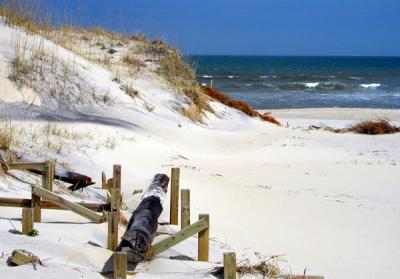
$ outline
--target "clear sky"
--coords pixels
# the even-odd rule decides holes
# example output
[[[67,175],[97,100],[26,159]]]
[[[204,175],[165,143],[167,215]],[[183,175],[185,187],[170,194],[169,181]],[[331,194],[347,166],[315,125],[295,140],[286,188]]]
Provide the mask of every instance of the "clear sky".
[[[68,13],[68,21],[88,25],[97,25],[110,29],[131,33],[140,31],[152,37],[162,37],[179,48],[186,54],[281,55],[349,55],[400,56],[400,0],[140,0],[42,0],[50,7],[56,7],[60,19],[65,19]]]

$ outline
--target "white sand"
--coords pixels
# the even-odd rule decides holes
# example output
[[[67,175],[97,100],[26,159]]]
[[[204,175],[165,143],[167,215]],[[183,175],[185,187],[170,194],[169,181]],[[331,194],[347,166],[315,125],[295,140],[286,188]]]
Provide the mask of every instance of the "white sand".
[[[387,119],[398,125],[400,124],[400,109],[381,109],[359,108],[312,108],[308,109],[287,109],[265,110],[258,110],[263,113],[269,112],[281,121],[284,125],[288,123],[292,126],[301,127],[312,125],[326,125],[331,126],[336,125],[336,127],[344,127],[350,124],[358,121],[371,120],[375,120],[381,118]]]
[[[57,112],[57,98],[38,103],[37,113],[63,120],[59,125],[64,129],[95,135],[72,139],[62,135],[33,136],[47,121],[28,117],[23,121],[13,120],[14,127],[21,128],[18,150],[24,155],[39,159],[52,158],[69,164],[77,171],[87,174],[99,182],[102,170],[110,177],[113,163],[122,164],[122,184],[123,198],[130,211],[137,206],[139,197],[131,194],[136,189],[145,189],[155,172],[169,173],[172,166],[181,167],[181,188],[191,188],[191,221],[197,220],[199,213],[209,213],[211,222],[211,265],[169,260],[170,255],[183,254],[196,257],[196,239],[192,238],[158,256],[154,262],[142,265],[136,278],[208,278],[207,271],[222,260],[222,251],[236,250],[239,262],[249,257],[254,262],[260,254],[267,256],[280,255],[280,266],[284,272],[318,274],[337,279],[358,278],[396,278],[400,272],[398,261],[400,254],[400,201],[400,157],[399,134],[376,136],[349,134],[335,134],[325,131],[307,131],[292,124],[289,128],[279,127],[253,119],[216,103],[212,104],[219,117],[209,114],[204,125],[196,124],[181,116],[174,108],[184,101],[156,77],[147,75],[135,79],[133,85],[140,91],[140,98],[132,100],[112,81],[114,75],[106,69],[80,58],[75,60],[77,75],[82,83],[90,82],[100,90],[109,87],[116,98],[115,103],[107,105],[96,104],[83,110],[73,102],[67,104],[69,111]],[[103,278],[98,274],[110,253],[105,249],[107,224],[95,225],[74,214],[66,212],[43,211],[43,223],[36,225],[41,235],[35,238],[12,234],[9,217],[17,230],[21,227],[19,209],[2,208],[0,212],[0,253],[4,250],[5,256],[0,261],[1,278]],[[26,248],[47,260],[47,266],[34,272],[30,266],[18,267],[6,267],[5,258],[16,248]],[[29,197],[29,185],[9,176],[2,176],[0,180],[0,196]],[[11,64],[8,28],[0,27],[0,57]],[[80,197],[64,195],[75,199],[104,200],[104,192],[98,184],[80,193]],[[350,117],[317,118],[303,117],[300,121],[303,127],[312,121],[329,120],[332,126],[341,125]],[[0,101],[5,108],[9,108],[11,118],[18,118],[20,110],[12,108],[12,98]],[[63,143],[60,152],[46,145],[46,137],[50,137],[53,143]],[[15,172],[20,178],[31,181],[35,179],[22,172]],[[168,220],[168,202],[160,221]],[[360,118],[353,109],[351,121]],[[63,49],[62,57],[73,55]],[[88,241],[96,243],[102,247],[93,247]],[[166,230],[177,230],[168,226]]]

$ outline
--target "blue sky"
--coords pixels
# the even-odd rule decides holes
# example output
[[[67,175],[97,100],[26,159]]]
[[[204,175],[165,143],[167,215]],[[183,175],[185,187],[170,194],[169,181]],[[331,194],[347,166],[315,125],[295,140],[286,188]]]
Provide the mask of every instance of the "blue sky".
[[[109,29],[132,33],[140,31],[152,37],[162,37],[188,54],[278,55],[356,55],[379,56],[400,56],[400,0],[200,0],[141,0],[42,0],[51,8],[56,8],[59,19],[86,25],[98,25]]]

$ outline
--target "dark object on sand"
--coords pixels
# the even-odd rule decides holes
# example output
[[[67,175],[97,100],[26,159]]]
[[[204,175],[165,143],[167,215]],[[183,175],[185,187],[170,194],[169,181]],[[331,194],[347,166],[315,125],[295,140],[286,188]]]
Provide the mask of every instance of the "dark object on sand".
[[[164,174],[156,174],[152,183],[143,195],[141,203],[139,205],[133,213],[128,224],[128,226],[116,251],[123,251],[127,253],[127,261],[135,266],[144,259],[151,246],[151,244],[156,234],[158,222],[158,219],[163,209],[162,205],[169,182],[169,177]]]
[[[55,167],[55,169],[54,178],[62,181],[68,183],[72,184],[72,186],[68,187],[69,190],[74,191],[91,185],[95,184],[91,177],[78,173],[69,171],[59,167]],[[10,163],[5,160],[3,156],[0,151],[0,165],[2,169],[6,171],[9,169],[8,166]],[[42,175],[43,171],[42,170],[34,169],[26,169],[29,171],[36,174]],[[28,161],[27,161],[26,163],[32,163]]]
[[[400,127],[398,127],[392,124],[389,120],[381,118],[381,119],[373,121],[366,121],[360,122],[350,126],[350,127],[346,130],[351,131],[356,133],[373,135],[384,134],[390,134],[398,132],[400,132]]]
[[[79,173],[68,171],[64,169],[56,167],[55,172],[55,179],[61,180],[61,181],[72,184],[72,186],[68,187],[69,190],[74,191],[78,190],[85,187],[95,184],[95,182],[89,177],[85,175]],[[39,170],[28,170],[30,171],[37,174],[42,175],[43,171]]]

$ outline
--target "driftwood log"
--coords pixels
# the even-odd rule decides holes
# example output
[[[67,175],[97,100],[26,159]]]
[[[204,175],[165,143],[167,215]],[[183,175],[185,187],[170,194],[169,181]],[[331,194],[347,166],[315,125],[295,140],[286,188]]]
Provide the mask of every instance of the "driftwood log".
[[[164,174],[156,174],[151,184],[143,195],[140,204],[133,213],[129,221],[127,228],[117,249],[117,251],[123,251],[127,253],[127,261],[135,266],[144,259],[147,252],[150,248],[153,240],[156,234],[158,223],[158,219],[163,209],[163,203],[167,190],[169,181],[169,177]]]
[[[56,167],[55,170],[55,175],[54,173],[55,178],[64,182],[72,184],[72,186],[68,187],[69,190],[74,191],[91,185],[95,184],[91,177],[78,173],[69,171],[59,167]],[[9,170],[8,165],[9,163],[5,160],[3,155],[1,154],[4,152],[0,152],[0,160],[1,170]],[[40,170],[32,169],[26,169],[29,171],[36,174],[42,175],[44,171]],[[30,163],[29,161],[26,163]]]
[[[54,178],[67,183],[69,183],[73,185],[67,188],[70,189],[68,190],[75,191],[85,187],[95,184],[91,177],[78,173],[69,171],[58,167],[55,168],[55,173]],[[43,171],[39,170],[34,170],[30,169],[27,171],[41,175],[42,175]]]

